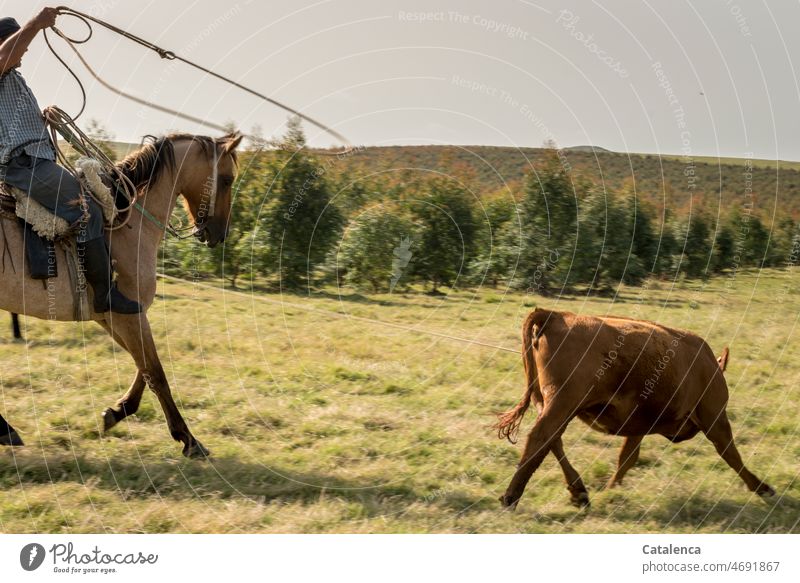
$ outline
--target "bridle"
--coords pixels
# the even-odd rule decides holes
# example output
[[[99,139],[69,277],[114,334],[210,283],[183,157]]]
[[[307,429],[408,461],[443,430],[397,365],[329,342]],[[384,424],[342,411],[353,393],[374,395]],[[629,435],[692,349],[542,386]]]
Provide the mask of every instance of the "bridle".
[[[198,211],[198,218],[190,225],[176,227],[170,224],[165,225],[150,215],[145,213],[145,217],[154,222],[160,227],[176,238],[182,240],[191,237],[199,238],[200,234],[206,231],[208,228],[210,220],[214,217],[218,193],[218,187],[219,165],[220,158],[218,149],[218,145],[214,142],[213,147],[213,158],[211,178],[211,190],[208,200],[207,211],[201,217]],[[202,210],[202,205],[205,198],[205,193],[204,191],[201,201],[199,209]],[[187,235],[181,235],[181,233],[189,231]]]
[[[161,230],[171,235],[178,240],[188,239],[190,237],[195,237],[199,238],[200,234],[207,230],[210,221],[214,216],[218,193],[218,186],[219,164],[220,158],[218,149],[218,145],[214,142],[213,147],[213,161],[211,179],[212,184],[208,204],[207,212],[190,224],[184,226],[182,223],[175,227],[171,222],[165,224],[153,215],[143,206],[137,201],[131,206],[141,213],[145,218],[155,225]],[[205,194],[201,198],[201,208]]]

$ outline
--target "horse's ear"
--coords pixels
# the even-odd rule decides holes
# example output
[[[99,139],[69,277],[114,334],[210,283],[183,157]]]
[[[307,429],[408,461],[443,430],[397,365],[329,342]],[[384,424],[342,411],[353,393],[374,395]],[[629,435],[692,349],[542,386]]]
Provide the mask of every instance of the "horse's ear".
[[[244,137],[238,132],[233,132],[229,134],[217,140],[217,141],[222,147],[222,151],[224,154],[228,154],[234,151],[238,147]]]

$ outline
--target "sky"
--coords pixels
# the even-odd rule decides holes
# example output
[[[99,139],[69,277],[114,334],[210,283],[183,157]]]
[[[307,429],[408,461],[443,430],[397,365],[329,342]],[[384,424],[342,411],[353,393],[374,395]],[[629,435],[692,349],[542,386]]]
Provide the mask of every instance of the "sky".
[[[138,1],[96,0],[72,2],[70,6],[116,25],[296,108],[335,128],[356,145],[447,144],[536,147],[551,139],[560,146],[593,145],[616,151],[793,160],[800,160],[800,84],[793,60],[800,59],[800,36],[794,32],[800,19],[800,3],[740,0],[666,1],[438,1],[293,0],[221,2],[217,0]],[[256,125],[267,138],[282,134],[288,114],[188,67],[167,60],[97,26],[92,39],[80,47],[89,62],[109,83],[138,96],[220,124],[231,122],[248,133]],[[73,66],[87,88],[87,107],[80,124],[96,118],[120,141],[138,142],[143,135],[177,130],[214,135],[215,131],[126,101],[96,83],[58,38],[53,43]],[[54,103],[74,114],[81,105],[78,86],[48,50],[40,34],[33,42],[20,68],[43,107]],[[46,3],[18,0],[0,0],[0,14],[26,21]],[[336,146],[335,139],[307,126],[311,145]],[[83,36],[82,25],[66,16],[56,24],[71,35]]]

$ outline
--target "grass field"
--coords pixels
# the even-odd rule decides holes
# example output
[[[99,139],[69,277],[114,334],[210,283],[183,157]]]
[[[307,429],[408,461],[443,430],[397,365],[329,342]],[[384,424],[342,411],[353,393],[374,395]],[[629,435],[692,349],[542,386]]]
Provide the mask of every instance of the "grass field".
[[[170,439],[157,401],[148,391],[139,412],[101,437],[100,412],[122,395],[134,373],[132,362],[93,324],[56,324],[27,318],[24,343],[0,340],[2,401],[0,410],[26,441],[26,447],[0,449],[0,530],[7,532],[594,532],[797,532],[799,515],[800,348],[797,325],[800,308],[800,279],[787,271],[766,271],[685,284],[656,283],[647,290],[625,289],[617,300],[574,297],[556,300],[494,290],[457,291],[440,298],[420,294],[338,297],[334,289],[311,298],[272,294],[239,295],[198,288],[189,283],[163,282],[150,315],[175,397],[195,435],[213,452],[210,461],[184,460],[180,445]],[[523,386],[521,361],[515,354],[278,305],[275,301],[406,324],[516,349],[521,320],[534,304],[584,313],[629,315],[687,328],[705,336],[716,351],[731,346],[729,410],[740,451],[751,469],[779,492],[770,503],[750,494],[702,436],[675,446],[657,435],[645,439],[640,462],[619,490],[601,490],[613,470],[621,439],[596,433],[575,420],[565,435],[565,449],[589,488],[593,507],[586,512],[571,508],[558,465],[549,457],[532,479],[516,513],[502,512],[497,502],[517,464],[519,447],[498,440],[489,427],[493,413],[517,402]]]

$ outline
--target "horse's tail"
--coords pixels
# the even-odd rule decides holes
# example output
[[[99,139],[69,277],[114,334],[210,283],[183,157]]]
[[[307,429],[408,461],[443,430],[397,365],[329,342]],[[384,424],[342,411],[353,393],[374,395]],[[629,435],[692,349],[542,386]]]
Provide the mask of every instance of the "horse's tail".
[[[725,347],[721,355],[716,359],[722,372],[724,373],[727,367],[728,362],[729,358],[729,348]]]
[[[526,390],[520,402],[513,408],[498,415],[498,421],[495,425],[500,439],[506,438],[512,443],[516,443],[516,437],[523,418],[530,405],[531,399],[538,385],[538,375],[533,352],[536,348],[549,312],[536,309],[526,319],[522,328],[523,345],[522,350],[523,361],[526,379]]]

